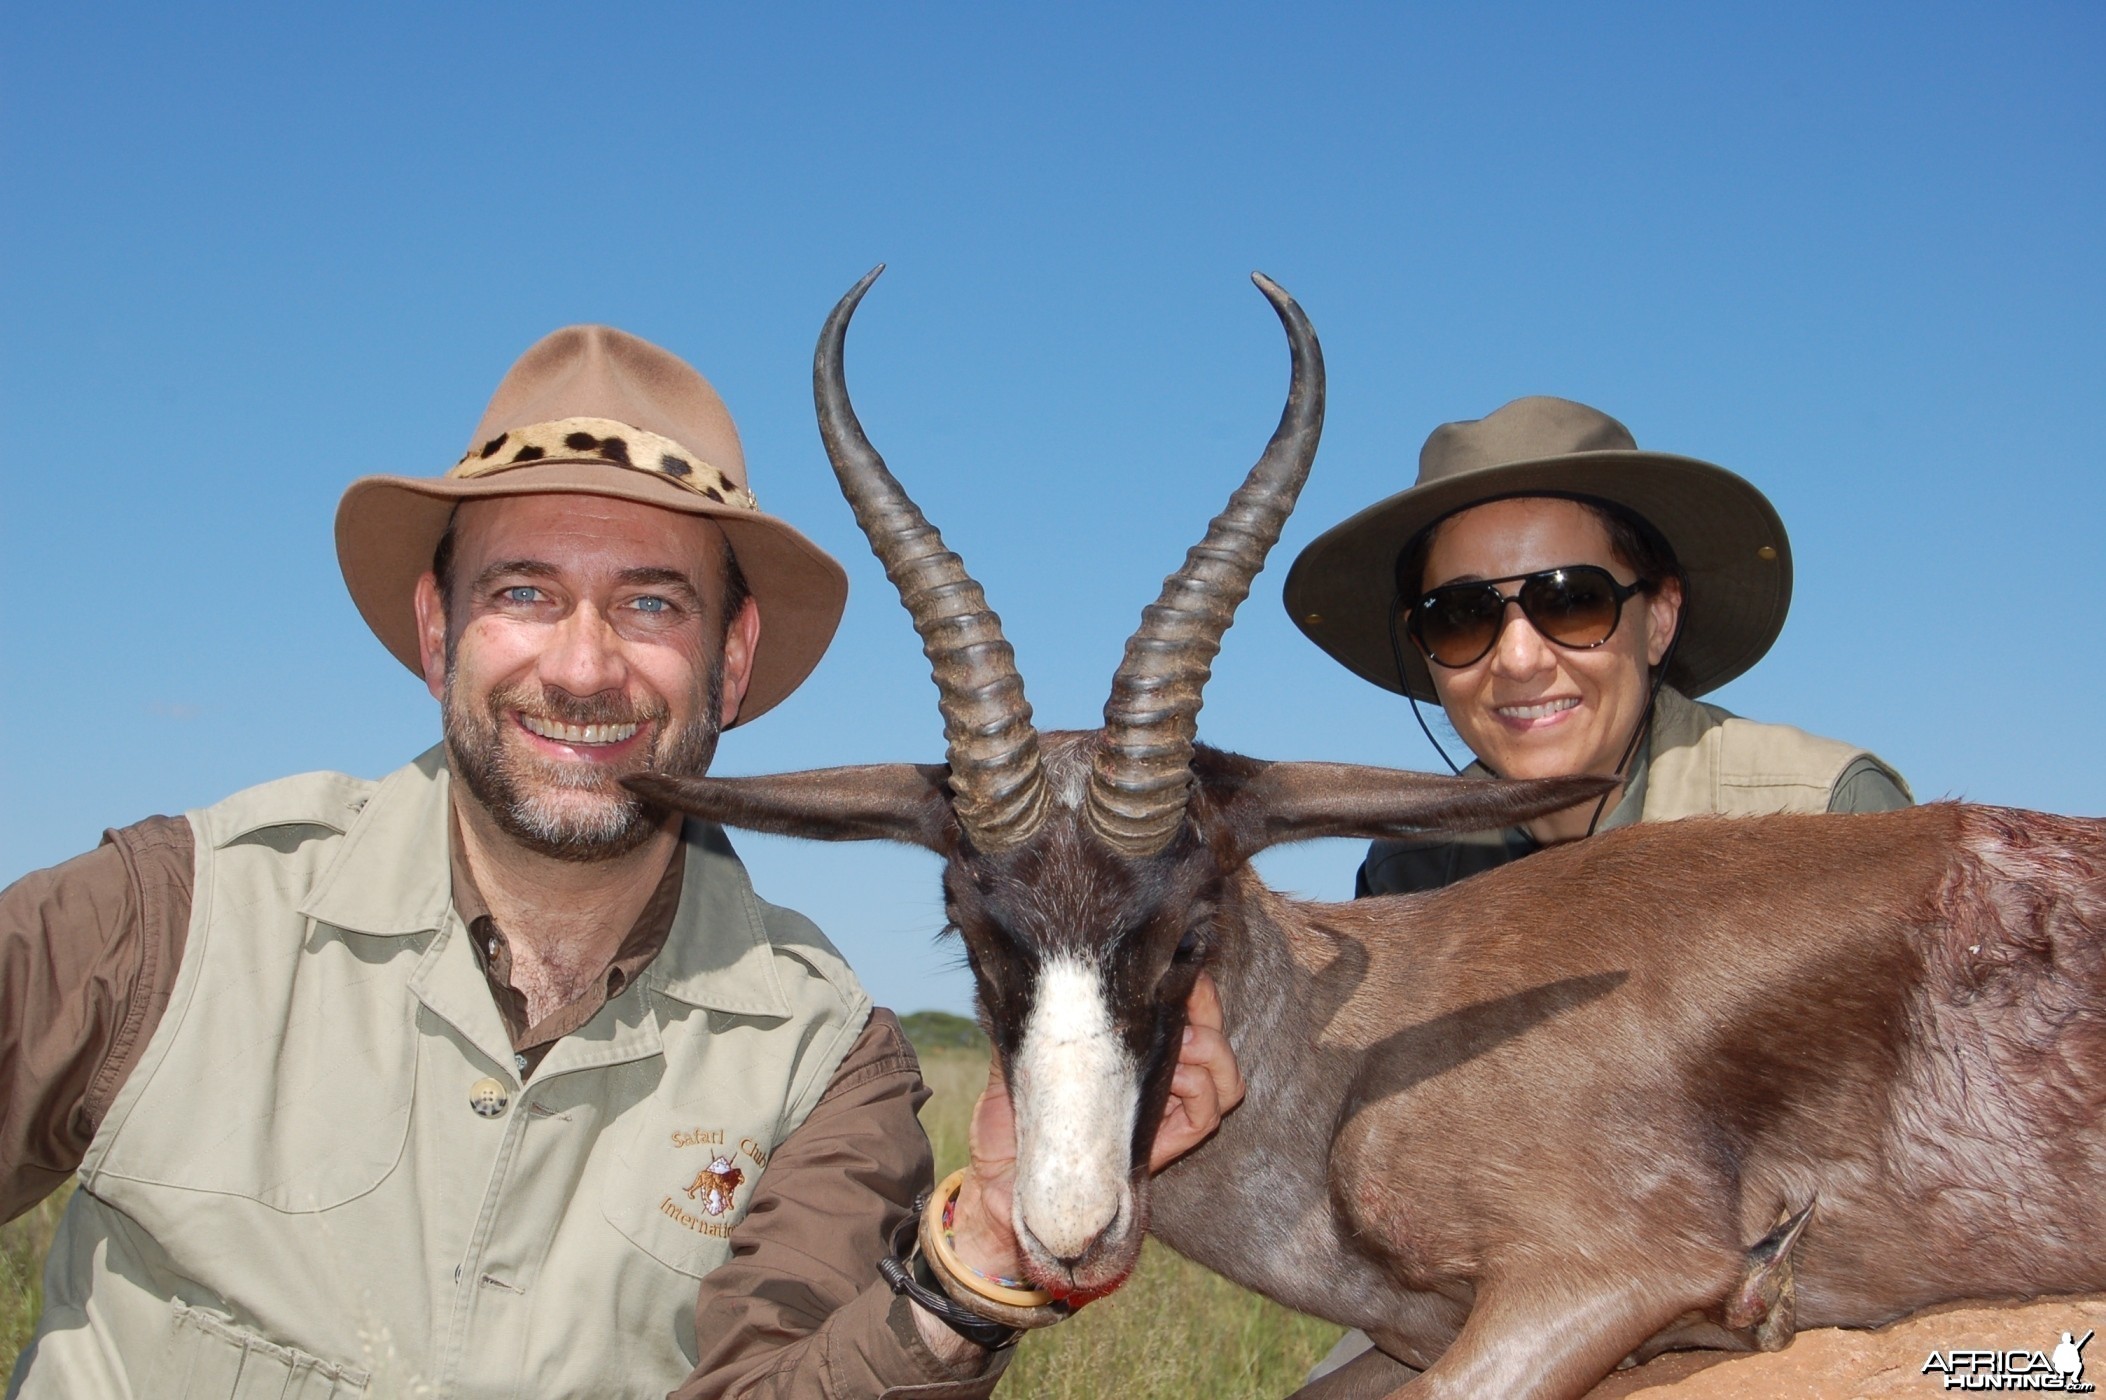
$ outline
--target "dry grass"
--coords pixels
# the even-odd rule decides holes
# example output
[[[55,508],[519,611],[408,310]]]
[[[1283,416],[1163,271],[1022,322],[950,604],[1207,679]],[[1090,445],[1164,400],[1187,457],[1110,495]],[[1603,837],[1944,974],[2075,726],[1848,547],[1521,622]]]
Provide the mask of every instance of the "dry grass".
[[[1025,1338],[996,1394],[1004,1400],[1189,1399],[1242,1400],[1283,1395],[1297,1388],[1307,1371],[1337,1340],[1342,1328],[1291,1312],[1242,1289],[1150,1242],[1133,1279],[1115,1295],[1093,1304],[1070,1321]],[[921,1115],[936,1152],[938,1178],[966,1161],[966,1121],[986,1075],[986,1057],[971,1051],[933,1049],[923,1053],[924,1074],[935,1094]]]
[[[32,1336],[42,1303],[42,1265],[72,1187],[68,1185],[13,1221],[0,1226],[0,1379],[11,1373],[17,1356]]]
[[[924,1079],[933,1095],[919,1115],[934,1152],[937,1180],[967,1163],[968,1157],[967,1133],[971,1110],[988,1078],[988,1055],[983,1051],[917,1047]]]

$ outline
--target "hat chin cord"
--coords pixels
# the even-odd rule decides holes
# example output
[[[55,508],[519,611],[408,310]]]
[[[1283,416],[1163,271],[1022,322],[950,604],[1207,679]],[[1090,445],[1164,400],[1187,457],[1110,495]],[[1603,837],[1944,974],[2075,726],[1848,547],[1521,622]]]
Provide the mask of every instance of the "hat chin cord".
[[[1400,594],[1394,601],[1388,616],[1388,637],[1400,688],[1406,696],[1414,717],[1422,732],[1454,776],[1460,776],[1461,770],[1432,733],[1426,721],[1415,696],[1411,693],[1405,668],[1398,618],[1403,609],[1403,601]]]
[[[1398,618],[1403,609],[1400,594],[1389,611],[1388,634],[1394,664],[1401,689],[1423,734],[1453,774],[1459,776],[1461,769],[1434,736],[1417,700],[1411,692],[1405,667]],[[1678,618],[1675,633],[1654,672],[1647,694],[1646,707],[1612,773],[1622,779],[1641,741],[1648,732],[1654,715],[1657,696],[1671,667],[1680,640],[1681,626]],[[1618,788],[1601,794],[1584,836],[1594,835],[1605,812],[1609,796]],[[1496,777],[1500,776],[1479,758],[1478,762]]]
[[[1624,776],[1640,742],[1648,733],[1654,716],[1656,699],[1672,661],[1679,642],[1681,627],[1678,619],[1676,631],[1655,671],[1648,693],[1645,710],[1613,772],[1619,779]],[[1610,793],[1621,789],[1612,789],[1600,797],[1585,834],[1590,837],[1594,834],[1604,814]]]

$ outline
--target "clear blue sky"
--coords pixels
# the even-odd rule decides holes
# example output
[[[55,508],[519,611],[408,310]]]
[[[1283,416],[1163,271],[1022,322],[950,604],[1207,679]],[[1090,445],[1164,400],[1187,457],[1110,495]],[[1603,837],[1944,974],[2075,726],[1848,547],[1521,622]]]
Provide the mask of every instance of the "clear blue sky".
[[[1281,279],[1319,327],[1331,370],[1330,422],[1309,490],[1220,657],[1201,732],[1252,754],[1437,766],[1399,701],[1352,678],[1298,636],[1278,604],[1286,560],[1324,526],[1408,483],[1427,430],[1530,392],[1575,396],[1623,418],[1643,445],[1719,461],[1767,490],[1793,533],[1799,588],[1782,642],[1722,703],[1874,747],[1929,795],[2106,813],[2106,663],[2100,658],[2106,517],[2106,8],[2094,4],[1141,6],[15,5],[0,24],[0,390],[12,436],[0,499],[0,881],[89,847],[104,828],[306,768],[383,774],[436,737],[435,706],[365,631],[342,590],[329,533],[337,495],[360,473],[443,471],[513,357],[560,323],[606,320],[663,343],[712,376],[740,421],[758,495],[847,563],[855,591],[832,655],[798,696],[724,745],[719,772],[940,756],[940,728],[918,644],[834,489],[811,420],[808,358],[825,310],[872,263],[891,263],[850,338],[850,379],[871,434],[1002,611],[1043,724],[1091,725],[1137,613],[1247,468],[1278,414],[1287,357],[1249,270]],[[938,926],[934,862],[914,852],[742,839],[762,891],[819,917],[885,1003],[964,1009],[970,993]],[[1331,844],[1268,859],[1281,884],[1342,898],[1355,854]]]

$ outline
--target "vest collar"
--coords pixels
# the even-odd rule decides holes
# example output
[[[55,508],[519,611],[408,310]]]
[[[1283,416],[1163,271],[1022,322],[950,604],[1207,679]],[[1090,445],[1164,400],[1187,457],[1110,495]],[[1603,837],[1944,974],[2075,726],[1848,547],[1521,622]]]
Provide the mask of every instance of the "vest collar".
[[[300,907],[300,914],[348,931],[377,936],[406,935],[439,930],[452,907],[447,828],[449,789],[442,746],[435,746],[379,782],[353,821],[335,858]]]
[[[1716,727],[1725,712],[1716,707],[1691,700],[1673,687],[1662,685],[1655,700],[1653,723],[1647,746],[1659,752],[1695,745],[1709,729]]]
[[[791,1012],[777,975],[774,952],[761,904],[740,861],[719,826],[690,820],[682,830],[686,863],[679,905],[665,949],[641,973],[637,982],[655,992],[690,1005],[735,1014],[782,1018]]]
[[[442,746],[435,746],[379,783],[347,831],[339,853],[300,908],[301,914],[341,929],[376,936],[402,936],[439,930],[452,910],[452,891],[448,858],[450,783]],[[776,972],[762,905],[720,828],[690,821],[683,830],[684,873],[681,897],[665,947],[638,977],[636,984],[689,1005],[736,1014],[787,1018],[790,1009]]]
[[[1655,756],[1694,745],[1705,731],[1718,724],[1709,707],[1697,704],[1671,685],[1661,684],[1654,695],[1650,722],[1632,757],[1626,782],[1617,802],[1597,826],[1597,833],[1645,821],[1645,808]]]
[[[1656,699],[1653,721],[1637,765],[1648,780],[1627,788],[1625,803],[1619,803],[1619,813],[1634,797],[1637,804],[1628,820],[1664,820],[1696,812],[1720,812],[1715,776],[1705,764],[1690,770],[1689,765],[1706,733],[1716,728],[1728,712],[1690,699],[1671,687],[1662,686]],[[1664,790],[1656,794],[1650,780],[1656,759],[1669,759],[1670,766],[1701,774],[1702,797],[1692,805],[1686,793],[1666,791],[1688,786],[1670,778],[1657,786]],[[1651,812],[1641,811],[1649,797],[1653,797]]]

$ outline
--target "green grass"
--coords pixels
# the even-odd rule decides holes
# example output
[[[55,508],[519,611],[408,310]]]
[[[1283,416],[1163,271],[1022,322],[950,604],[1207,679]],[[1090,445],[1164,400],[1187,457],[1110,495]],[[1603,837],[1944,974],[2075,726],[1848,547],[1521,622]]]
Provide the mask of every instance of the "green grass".
[[[1026,1336],[996,1394],[1003,1400],[1098,1400],[1102,1397],[1231,1400],[1282,1395],[1296,1388],[1308,1368],[1327,1351],[1342,1329],[1287,1311],[1227,1282],[1150,1242],[1130,1283],[1059,1326]],[[31,1335],[41,1303],[41,1267],[70,1187],[0,1229],[0,1378],[4,1378]],[[924,1074],[934,1093],[922,1116],[934,1148],[940,1176],[966,1162],[969,1112],[987,1076],[985,1051],[937,1046],[922,1049]]]
[[[1342,1333],[1342,1328],[1288,1311],[1193,1264],[1152,1241],[1145,1246],[1137,1273],[1118,1293],[1092,1304],[1066,1323],[1025,1337],[996,1393],[1003,1400],[1093,1400],[1112,1395],[1127,1400],[1185,1400],[1196,1395],[1222,1400],[1280,1396],[1293,1390]],[[938,1179],[965,1162],[968,1115],[987,1075],[985,1053],[933,1047],[922,1050],[923,1072],[934,1093],[921,1116],[936,1153]]]
[[[71,1189],[69,1184],[14,1220],[0,1226],[0,1381],[11,1373],[17,1356],[32,1336],[42,1303],[42,1265]]]
[[[985,1056],[988,1049],[987,1038],[977,1023],[971,1019],[942,1011],[925,1010],[907,1014],[900,1018],[903,1030],[913,1044],[920,1050],[947,1048],[976,1050]]]

